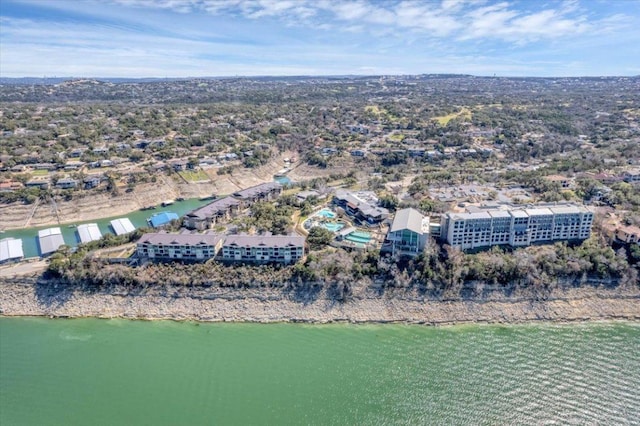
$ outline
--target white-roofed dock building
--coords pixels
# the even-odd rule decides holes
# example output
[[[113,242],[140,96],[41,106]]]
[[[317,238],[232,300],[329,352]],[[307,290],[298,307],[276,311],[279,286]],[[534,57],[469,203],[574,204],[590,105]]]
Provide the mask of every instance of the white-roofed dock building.
[[[417,210],[409,208],[396,211],[394,219],[387,235],[383,250],[388,251],[395,255],[416,256],[422,252],[428,243],[430,222],[429,217],[425,217]]]
[[[102,238],[102,234],[98,227],[97,223],[90,223],[88,224],[82,224],[77,226],[77,231],[79,239],[81,243],[87,243],[92,241],[96,241]]]
[[[130,233],[135,231],[135,227],[128,218],[118,218],[120,219],[115,219],[110,222],[111,226],[113,230],[116,235],[122,235]]]
[[[38,231],[38,239],[40,248],[40,252],[42,256],[48,255],[56,251],[61,246],[65,244],[61,231],[60,227],[55,227]]]
[[[443,215],[441,223],[442,231],[442,238],[450,245],[464,250],[490,247],[496,245],[509,245],[513,247],[527,246],[532,244],[547,243],[558,241],[579,241],[589,238],[593,222],[593,212],[585,207],[573,204],[556,205],[546,204],[540,205],[519,207],[513,206],[503,206],[481,209],[475,209],[471,212],[460,213],[450,212]]]
[[[9,238],[0,239],[0,264],[18,261],[24,258],[23,248],[21,239]]]

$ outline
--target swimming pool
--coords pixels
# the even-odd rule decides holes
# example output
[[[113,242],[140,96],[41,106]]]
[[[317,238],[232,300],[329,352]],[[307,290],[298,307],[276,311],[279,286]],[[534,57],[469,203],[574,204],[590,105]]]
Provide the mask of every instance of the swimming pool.
[[[372,238],[370,233],[358,231],[354,231],[345,237],[346,240],[356,243],[366,244],[370,242],[371,238]]]
[[[337,214],[330,210],[325,208],[325,209],[320,210],[316,215],[327,218],[335,218]]]
[[[341,223],[330,222],[326,222],[321,225],[330,231],[335,232],[333,233],[337,232],[343,228],[344,228],[345,224]]]

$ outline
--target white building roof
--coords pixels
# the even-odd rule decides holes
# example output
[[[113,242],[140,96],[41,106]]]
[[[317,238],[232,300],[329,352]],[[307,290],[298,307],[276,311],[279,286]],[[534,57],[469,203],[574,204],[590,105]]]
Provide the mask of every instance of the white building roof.
[[[1,240],[0,241],[0,262],[2,262],[13,259],[19,259],[25,256],[24,255],[22,245],[22,239],[6,238]]]
[[[528,216],[525,210],[511,210],[509,211],[512,216],[516,218],[524,218],[528,217]]]
[[[394,232],[407,229],[418,234],[424,234],[425,230],[423,226],[424,216],[416,210],[411,208],[405,208],[407,209],[398,210],[395,216],[391,227],[390,232]],[[426,230],[428,233],[428,221]]]
[[[532,216],[542,216],[549,215],[549,216],[553,215],[553,212],[548,208],[533,208],[531,209],[527,209],[526,211],[527,215]]]
[[[135,228],[131,222],[128,218],[120,218],[111,221],[110,223],[116,235],[121,235],[129,233],[135,231]]]
[[[550,209],[553,213],[558,214],[572,214],[587,213],[590,211],[589,210],[583,207],[582,208],[578,206],[559,206],[555,207],[551,207]]]
[[[489,215],[493,218],[510,218],[511,216],[508,211],[500,210],[492,210],[488,211]]]
[[[102,237],[102,235],[96,223],[91,223],[87,224],[78,225],[77,230],[81,243],[85,243],[98,240]]]
[[[42,255],[48,254],[54,252],[61,246],[65,244],[61,231],[59,227],[55,227],[38,231],[38,234],[40,249]]]

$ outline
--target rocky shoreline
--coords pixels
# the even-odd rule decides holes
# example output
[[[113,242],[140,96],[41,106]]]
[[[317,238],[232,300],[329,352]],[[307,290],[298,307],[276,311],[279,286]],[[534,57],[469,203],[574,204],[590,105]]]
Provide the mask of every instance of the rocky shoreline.
[[[617,289],[575,288],[552,294],[542,300],[524,297],[483,300],[430,300],[412,296],[388,295],[377,297],[362,297],[342,303],[321,296],[311,301],[297,300],[277,289],[216,289],[165,287],[138,289],[115,288],[95,292],[71,288],[31,278],[0,280],[0,316],[39,316],[73,318],[85,317],[216,322],[250,322],[265,323],[288,322],[319,323],[345,322],[352,323],[410,323],[432,325],[444,325],[474,323],[522,323],[540,321],[561,322],[613,320],[640,320],[640,292],[637,288]]]

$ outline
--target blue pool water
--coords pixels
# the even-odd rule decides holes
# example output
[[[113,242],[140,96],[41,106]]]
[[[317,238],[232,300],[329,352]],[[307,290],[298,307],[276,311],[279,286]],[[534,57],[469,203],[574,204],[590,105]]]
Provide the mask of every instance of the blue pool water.
[[[334,223],[328,222],[330,223],[325,223],[321,225],[330,231],[335,232],[336,232],[342,229],[345,225],[341,223]]]
[[[285,176],[277,176],[279,177],[274,177],[274,181],[275,181],[283,185],[287,185],[292,183],[291,179],[289,177]]]
[[[371,239],[371,235],[369,233],[357,231],[354,231],[344,238],[347,240],[352,242],[364,244],[369,243]]]
[[[322,209],[316,214],[319,216],[327,218],[335,218],[337,214],[328,209]]]

